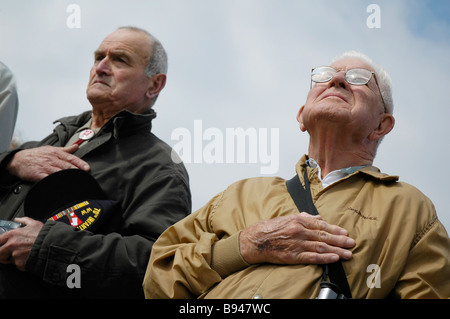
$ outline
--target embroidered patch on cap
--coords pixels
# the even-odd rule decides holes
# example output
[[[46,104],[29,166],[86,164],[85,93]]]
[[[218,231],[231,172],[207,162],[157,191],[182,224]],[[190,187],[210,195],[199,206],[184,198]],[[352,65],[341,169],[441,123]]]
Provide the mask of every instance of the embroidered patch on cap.
[[[24,204],[25,215],[43,222],[50,221],[56,221],[65,223],[79,230],[89,230],[98,233],[113,228],[113,220],[116,221],[121,218],[120,207],[119,203],[108,198],[94,178],[88,173],[78,169],[70,169],[57,172],[48,176],[40,181],[31,189],[26,198]]]
[[[94,225],[102,211],[100,205],[95,205],[95,202],[89,201],[84,201],[74,205],[56,214],[48,219],[49,222],[51,220],[56,221],[60,221],[72,226],[80,230],[85,230]]]

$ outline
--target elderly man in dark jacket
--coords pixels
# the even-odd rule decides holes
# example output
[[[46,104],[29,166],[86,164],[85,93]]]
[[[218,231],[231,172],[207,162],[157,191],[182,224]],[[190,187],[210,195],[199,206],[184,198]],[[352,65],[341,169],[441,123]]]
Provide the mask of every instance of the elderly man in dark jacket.
[[[21,222],[23,227],[0,234],[0,297],[6,298],[37,297],[95,297],[104,298],[143,297],[142,282],[153,243],[166,228],[190,213],[191,203],[188,175],[183,165],[172,161],[170,147],[151,133],[151,121],[156,115],[152,107],[166,81],[167,57],[163,48],[157,39],[144,30],[125,26],[108,35],[95,52],[95,61],[91,70],[87,91],[87,97],[93,109],[80,115],[60,119],[53,133],[41,141],[26,143],[19,148],[0,155],[0,219]],[[113,216],[116,227],[106,233],[99,234],[88,230],[80,230],[59,221],[42,222],[26,216],[23,203],[34,185],[51,174],[65,169],[78,169],[91,173],[108,197],[120,203],[120,216]],[[67,285],[67,278],[71,274],[69,265],[76,265],[80,270],[80,285],[74,288]]]

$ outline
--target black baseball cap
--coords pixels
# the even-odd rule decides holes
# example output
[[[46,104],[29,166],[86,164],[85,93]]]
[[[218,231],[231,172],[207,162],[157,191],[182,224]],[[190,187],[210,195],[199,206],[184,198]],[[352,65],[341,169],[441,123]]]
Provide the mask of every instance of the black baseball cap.
[[[87,172],[79,169],[66,169],[51,174],[44,178],[33,186],[29,192],[24,202],[24,208],[25,216],[44,222],[53,220],[65,223],[80,230],[89,230],[95,232],[103,232],[100,230],[108,228],[108,220],[111,221],[111,217],[115,220],[121,217],[120,206],[118,202],[114,200],[110,200],[93,176]]]

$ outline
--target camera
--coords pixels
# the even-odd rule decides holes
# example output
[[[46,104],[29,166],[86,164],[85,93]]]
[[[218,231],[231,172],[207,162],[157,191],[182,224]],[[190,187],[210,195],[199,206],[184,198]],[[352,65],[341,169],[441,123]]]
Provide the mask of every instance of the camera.
[[[0,234],[4,233],[11,230],[22,227],[24,225],[21,223],[5,220],[0,220]]]
[[[347,299],[340,291],[339,287],[336,285],[332,283],[323,281],[320,284],[321,289],[317,298],[315,299]]]

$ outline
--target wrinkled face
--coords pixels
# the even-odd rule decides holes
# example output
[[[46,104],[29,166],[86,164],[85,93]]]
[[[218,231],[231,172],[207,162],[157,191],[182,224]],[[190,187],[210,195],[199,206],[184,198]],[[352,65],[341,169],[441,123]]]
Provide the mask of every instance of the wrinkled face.
[[[108,108],[109,112],[118,112],[124,109],[137,113],[148,107],[150,103],[147,92],[152,80],[146,76],[145,71],[146,65],[150,58],[151,50],[151,42],[145,33],[126,29],[120,29],[107,36],[95,52],[95,60],[90,72],[90,77],[87,89],[87,98],[94,107]]]
[[[380,115],[384,113],[384,106],[374,76],[364,85],[351,85],[345,79],[345,71],[356,68],[361,68],[374,71],[369,65],[358,59],[352,58],[347,58],[335,62],[331,66],[338,71],[331,80],[327,82],[314,84],[309,93],[302,114],[304,129],[309,131],[317,121],[325,121],[342,124],[343,128],[348,127],[362,131],[369,130],[378,123]]]

